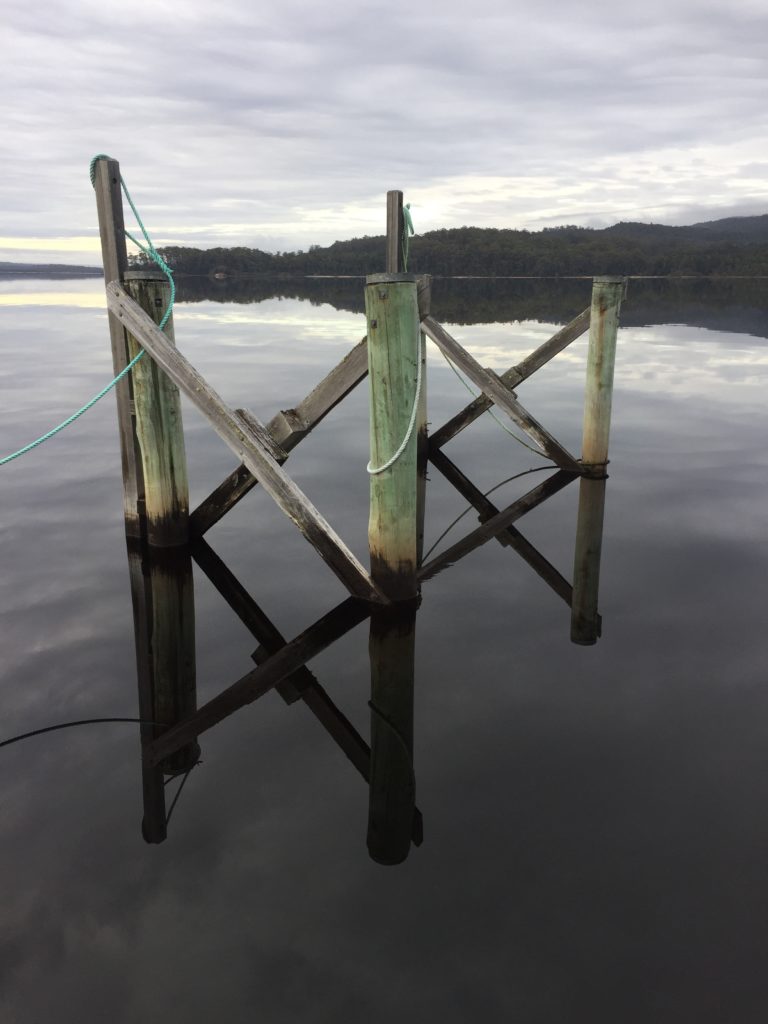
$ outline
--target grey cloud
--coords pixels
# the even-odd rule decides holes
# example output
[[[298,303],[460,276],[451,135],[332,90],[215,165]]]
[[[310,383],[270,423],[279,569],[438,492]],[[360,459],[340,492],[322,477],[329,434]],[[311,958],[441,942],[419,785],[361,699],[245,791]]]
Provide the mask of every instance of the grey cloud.
[[[387,186],[428,188],[466,177],[556,177],[599,184],[598,167],[605,158],[631,163],[637,155],[676,149],[676,167],[685,164],[685,148],[718,147],[715,164],[694,174],[677,204],[705,220],[713,179],[727,192],[733,185],[727,147],[751,145],[751,161],[760,162],[767,148],[768,120],[763,102],[765,14],[749,2],[722,8],[676,0],[635,9],[595,2],[584,8],[556,2],[531,11],[493,2],[475,4],[470,18],[464,9],[370,3],[335,12],[309,3],[218,5],[214,16],[201,4],[132,7],[132,13],[83,3],[71,10],[54,3],[35,13],[17,3],[6,16],[8,58],[0,69],[0,87],[15,99],[3,115],[4,180],[0,184],[6,235],[92,232],[94,215],[84,168],[94,151],[106,150],[121,158],[124,173],[158,223],[207,225],[215,242],[215,200],[255,198],[296,224],[286,244],[331,241],[330,237],[312,238],[302,223],[313,211],[349,203],[376,204]],[[665,182],[625,182],[640,207],[654,207]],[[523,203],[507,205],[501,226],[528,226]],[[587,222],[594,204],[588,197],[572,219]],[[756,190],[755,206],[766,197]]]

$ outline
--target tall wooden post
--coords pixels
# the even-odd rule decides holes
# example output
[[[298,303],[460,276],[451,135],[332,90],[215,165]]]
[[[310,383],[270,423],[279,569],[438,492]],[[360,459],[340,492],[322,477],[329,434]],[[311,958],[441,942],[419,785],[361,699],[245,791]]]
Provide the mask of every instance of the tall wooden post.
[[[592,293],[583,430],[582,463],[593,472],[587,475],[601,476],[608,461],[608,454],[616,344],[620,310],[625,284],[625,278],[607,276],[594,278]]]
[[[386,244],[386,264],[385,269],[387,273],[401,273],[404,269],[403,262],[403,241],[404,229],[403,206],[403,192],[398,190],[392,190],[387,193],[387,225]]]
[[[375,471],[393,461],[389,467],[371,475],[370,492],[369,544],[372,577],[390,600],[408,600],[417,593],[418,525],[417,449],[420,424],[412,421],[421,359],[421,347],[416,279],[414,275],[389,273],[368,276],[366,283],[365,296],[368,336],[370,415],[370,470]]]
[[[119,162],[103,156],[95,164],[95,188],[105,282],[105,286],[113,281],[122,282],[128,265],[125,238]],[[122,467],[125,527],[128,537],[138,539],[141,535],[141,508],[143,504],[143,477],[131,410],[132,400],[132,381],[130,373],[115,386]],[[114,375],[118,375],[129,362],[127,337],[124,327],[113,314],[108,313]]]
[[[588,353],[582,452],[582,463],[587,471],[579,482],[580,486],[575,551],[571,623],[571,638],[574,643],[589,645],[596,643],[599,633],[598,597],[614,371],[619,314],[626,281],[620,277],[596,277],[593,282]]]
[[[159,843],[166,839],[165,777],[181,774],[191,769],[199,758],[200,750],[195,739],[158,764],[154,764],[148,752],[151,743],[181,719],[193,715],[197,707],[196,688],[194,597],[191,558],[188,547],[164,551],[130,541],[128,553],[135,629],[139,710],[141,719],[142,777],[144,808],[142,831],[146,842]]]
[[[163,547],[187,543],[189,535],[188,521],[189,503],[186,461],[180,395],[177,387],[149,356],[145,354],[132,369],[136,435],[139,446],[144,484],[144,510],[148,543]],[[163,271],[143,270],[125,272],[125,289],[159,325],[170,299],[170,285]],[[129,357],[133,358],[141,350],[138,342],[128,333]],[[172,315],[165,324],[164,333],[174,343]]]
[[[427,385],[426,334],[421,330],[419,337],[419,357],[421,365],[421,384],[416,423],[417,435],[417,563],[420,568],[423,559],[427,482],[427,474],[429,462],[429,445],[427,411]],[[431,314],[431,275],[420,275],[417,279],[417,296],[418,310],[420,321]]]
[[[367,846],[371,857],[379,863],[389,865],[401,863],[408,855],[414,831],[415,797],[415,777],[413,767],[413,738],[415,636],[416,601],[401,605],[374,609],[371,616],[369,647],[371,670],[371,755],[369,785],[369,816]]]

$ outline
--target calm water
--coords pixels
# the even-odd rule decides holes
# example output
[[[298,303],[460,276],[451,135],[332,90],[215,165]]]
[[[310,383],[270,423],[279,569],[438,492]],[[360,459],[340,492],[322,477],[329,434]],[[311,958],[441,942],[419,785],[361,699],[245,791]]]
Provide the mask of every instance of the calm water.
[[[202,763],[189,777],[162,846],[143,843],[139,727],[117,723],[59,732],[0,749],[0,1020],[4,1022],[335,1022],[514,1021],[523,1024],[751,1024],[767,1017],[768,663],[765,641],[768,475],[768,322],[759,286],[677,289],[634,283],[619,340],[601,580],[602,641],[590,648],[569,643],[569,609],[511,550],[492,542],[426,585],[416,627],[415,776],[425,841],[397,868],[375,864],[366,851],[368,792],[363,780],[303,703],[287,706],[274,691],[200,737]],[[111,395],[61,436],[2,470],[0,738],[68,719],[136,715],[136,662],[114,406]],[[246,405],[263,419],[296,403],[365,332],[353,286],[328,305],[318,288],[304,299],[188,296],[175,313],[178,344],[233,406]],[[98,281],[0,282],[2,456],[64,418],[111,377],[102,287]],[[285,636],[293,637],[346,596],[335,578],[258,487],[207,538]],[[502,372],[554,332],[548,309],[562,322],[587,305],[588,283],[548,291],[501,283],[436,288],[435,312],[482,363]],[[290,456],[289,471],[362,560],[367,557],[367,392],[363,385]],[[254,638],[195,568],[197,699],[201,704],[253,667]],[[583,338],[518,390],[521,400],[571,451],[579,448],[586,343]],[[370,734],[368,628],[364,623],[310,663],[316,677],[356,729]],[[485,416],[445,449],[483,491],[538,462]],[[578,484],[562,491],[516,525],[563,574],[571,578]],[[234,459],[193,410],[185,408],[192,499],[199,502],[234,466]],[[469,398],[434,348],[429,357],[429,419],[437,427]],[[428,497],[427,545],[465,509],[462,498],[433,470]],[[501,507],[544,476],[505,484],[491,497]],[[471,512],[444,538],[443,548],[478,523]]]

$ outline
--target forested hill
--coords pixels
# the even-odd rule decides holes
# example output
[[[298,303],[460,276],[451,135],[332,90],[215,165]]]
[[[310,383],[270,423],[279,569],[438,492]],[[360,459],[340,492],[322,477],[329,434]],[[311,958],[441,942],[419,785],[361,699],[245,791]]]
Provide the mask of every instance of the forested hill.
[[[555,276],[608,274],[643,275],[768,275],[768,215],[731,218],[679,227],[628,222],[601,229],[567,226],[535,231],[465,227],[426,232],[411,239],[408,271],[438,275]],[[270,253],[247,247],[203,249],[170,247],[159,250],[177,273],[200,275],[363,275],[384,269],[384,236],[368,236],[296,252]]]

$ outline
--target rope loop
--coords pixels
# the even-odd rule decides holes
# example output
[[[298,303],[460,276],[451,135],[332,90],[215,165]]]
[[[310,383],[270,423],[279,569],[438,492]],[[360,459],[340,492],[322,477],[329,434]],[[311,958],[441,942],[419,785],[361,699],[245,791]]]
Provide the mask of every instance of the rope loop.
[[[420,335],[417,335],[417,357],[416,361],[417,367],[416,387],[413,405],[408,426],[402,443],[388,461],[378,468],[374,468],[369,460],[366,468],[369,475],[373,476],[382,473],[396,463],[405,451],[412,436],[417,416],[422,386],[422,361],[420,347]]]

